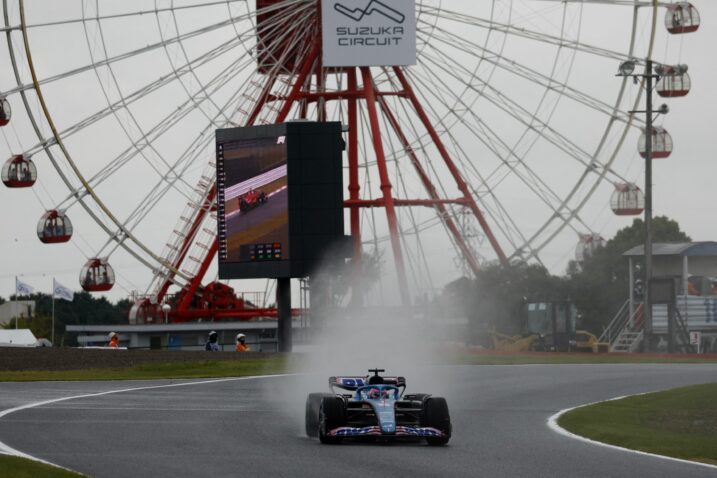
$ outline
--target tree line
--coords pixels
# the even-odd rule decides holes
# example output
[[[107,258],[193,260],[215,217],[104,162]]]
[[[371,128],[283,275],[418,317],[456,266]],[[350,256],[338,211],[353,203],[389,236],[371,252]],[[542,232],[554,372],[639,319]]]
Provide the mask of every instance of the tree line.
[[[525,315],[525,305],[530,302],[573,302],[579,311],[578,328],[600,335],[629,296],[629,280],[628,261],[622,254],[632,248],[644,244],[644,221],[636,218],[631,225],[622,229],[602,247],[598,248],[581,262],[571,261],[565,274],[561,276],[551,275],[543,265],[519,262],[508,265],[490,264],[484,267],[475,279],[462,278],[449,284],[444,291],[443,300],[457,307],[456,312],[467,316],[474,330],[496,330],[506,334],[520,334]],[[655,217],[653,221],[653,242],[687,242],[692,241],[680,228],[678,223],[666,217]]]
[[[509,265],[491,264],[484,266],[475,279],[462,278],[447,284],[439,301],[442,306],[452,307],[455,313],[466,316],[475,329],[493,329],[508,334],[520,334],[527,302],[573,302],[580,313],[578,327],[599,335],[628,297],[628,261],[621,255],[628,250],[644,243],[644,222],[636,218],[631,225],[622,229],[612,238],[581,262],[571,261],[565,274],[560,276],[552,275],[543,265],[518,262]],[[85,291],[75,292],[73,303],[55,299],[55,336],[57,345],[75,345],[65,332],[66,325],[91,325],[126,324],[132,303],[128,298],[112,303],[104,297],[95,297]],[[33,300],[37,303],[34,318],[21,318],[18,325],[22,328],[30,328],[37,337],[49,338],[51,334],[52,298],[49,294],[36,293],[30,296],[21,296],[17,300]],[[653,219],[653,242],[687,242],[692,240],[680,228],[678,223],[666,217],[657,217]],[[14,319],[4,328],[15,328]],[[7,301],[0,296],[0,304]]]
[[[75,345],[74,339],[68,336],[65,329],[67,325],[88,325],[127,324],[129,311],[132,305],[131,300],[123,299],[115,303],[111,302],[104,297],[96,297],[85,291],[74,293],[74,300],[70,302],[58,299],[54,299],[55,323],[55,341],[57,345]],[[52,295],[42,293],[36,293],[28,296],[11,296],[9,300],[30,300],[35,301],[36,307],[33,317],[14,319],[4,325],[4,329],[15,329],[15,319],[19,328],[29,328],[37,338],[48,338],[52,337],[51,329],[52,325]],[[0,304],[6,302],[5,298],[0,298]]]

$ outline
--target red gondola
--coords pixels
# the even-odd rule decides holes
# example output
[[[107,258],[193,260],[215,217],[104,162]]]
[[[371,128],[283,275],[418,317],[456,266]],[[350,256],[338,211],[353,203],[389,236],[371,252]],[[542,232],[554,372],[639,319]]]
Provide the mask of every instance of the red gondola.
[[[92,292],[99,292],[111,290],[115,282],[115,277],[113,269],[108,263],[106,259],[97,258],[93,258],[88,260],[82,269],[80,276],[80,285],[85,291]]]
[[[669,133],[663,127],[653,127],[652,134],[652,159],[668,158],[672,154],[673,150],[673,142]],[[643,129],[643,133],[640,138],[638,147],[639,153],[643,158],[646,158],[646,140],[647,136],[645,131]]]
[[[673,34],[680,34],[694,32],[700,27],[700,16],[698,11],[690,2],[679,2],[679,3],[668,5],[665,20],[665,24],[668,31]]]
[[[611,208],[616,215],[621,216],[632,216],[641,214],[644,210],[644,195],[640,188],[636,185],[631,183],[617,184],[610,201]]]
[[[23,155],[14,155],[4,163],[1,174],[2,181],[8,188],[24,188],[33,186],[37,178],[37,170],[33,162],[29,159],[25,159]]]
[[[43,215],[38,223],[37,230],[37,235],[41,242],[50,244],[55,243],[62,243],[67,242],[71,239],[73,231],[72,224],[69,218],[62,211],[54,210],[49,210]]]
[[[664,71],[665,75],[661,77],[657,83],[656,88],[657,93],[662,97],[682,97],[687,95],[691,89],[691,78],[686,72],[682,74],[678,74],[676,68],[671,66],[664,66]]]
[[[11,117],[11,109],[9,101],[4,97],[0,97],[0,127],[5,126],[10,123]]]
[[[582,262],[587,258],[593,255],[594,251],[605,245],[605,239],[597,233],[591,234],[579,234],[579,242],[576,248],[575,258],[577,262]]]

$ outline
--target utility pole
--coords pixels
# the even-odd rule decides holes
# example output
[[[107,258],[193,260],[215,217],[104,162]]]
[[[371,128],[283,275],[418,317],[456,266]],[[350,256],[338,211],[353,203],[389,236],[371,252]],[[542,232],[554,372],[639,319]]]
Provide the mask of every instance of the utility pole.
[[[645,239],[644,247],[645,259],[645,271],[644,322],[644,329],[643,350],[649,352],[652,332],[652,312],[651,283],[653,275],[652,258],[652,158],[653,116],[653,81],[656,77],[653,73],[653,62],[649,58],[646,62],[644,78],[646,82],[646,122],[645,163],[645,209],[644,213]]]

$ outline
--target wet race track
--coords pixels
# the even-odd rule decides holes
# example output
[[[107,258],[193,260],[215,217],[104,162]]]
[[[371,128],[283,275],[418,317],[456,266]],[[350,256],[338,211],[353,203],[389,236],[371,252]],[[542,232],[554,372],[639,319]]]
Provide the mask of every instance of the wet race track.
[[[430,369],[419,381],[421,390],[412,385],[412,377],[407,372],[408,392],[426,392],[447,396],[454,428],[453,438],[447,447],[431,447],[421,444],[360,444],[324,445],[303,435],[303,410],[306,393],[325,389],[326,377],[298,376],[184,382],[0,383],[0,410],[6,410],[23,405],[67,397],[78,397],[4,414],[0,418],[0,445],[97,477],[287,476],[291,477],[344,476],[439,476],[662,477],[696,477],[717,476],[717,470],[596,446],[559,435],[547,426],[548,417],[562,409],[618,396],[716,381],[717,365],[595,365],[455,366]]]

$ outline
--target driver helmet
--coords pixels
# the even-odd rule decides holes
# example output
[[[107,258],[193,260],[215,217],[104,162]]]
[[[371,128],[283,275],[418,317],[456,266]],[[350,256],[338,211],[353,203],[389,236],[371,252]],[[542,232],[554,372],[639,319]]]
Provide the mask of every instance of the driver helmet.
[[[370,399],[376,399],[380,398],[380,390],[377,388],[371,388],[368,394]]]
[[[241,333],[238,333],[240,334],[237,334],[236,339],[237,342],[244,341],[246,337],[245,338],[245,334]]]

